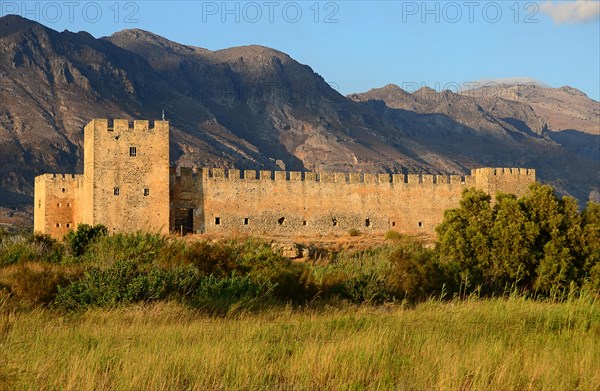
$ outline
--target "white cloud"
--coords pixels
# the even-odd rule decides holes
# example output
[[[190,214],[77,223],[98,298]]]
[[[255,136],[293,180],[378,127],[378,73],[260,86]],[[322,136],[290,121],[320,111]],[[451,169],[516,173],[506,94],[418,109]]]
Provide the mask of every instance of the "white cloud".
[[[598,19],[600,15],[600,1],[596,0],[572,0],[570,1],[547,1],[540,5],[540,11],[549,15],[553,19],[556,24],[572,24],[588,22]]]

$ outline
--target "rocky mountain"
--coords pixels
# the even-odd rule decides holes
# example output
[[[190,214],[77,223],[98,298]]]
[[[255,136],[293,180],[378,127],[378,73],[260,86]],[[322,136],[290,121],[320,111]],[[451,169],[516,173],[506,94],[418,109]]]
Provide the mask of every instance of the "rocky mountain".
[[[531,83],[523,85],[502,84],[475,89],[466,93],[467,95],[485,97],[499,97],[505,100],[520,102],[530,105],[535,112],[547,126],[547,136],[564,147],[597,161],[600,157],[600,103],[590,98],[584,93],[574,88],[567,86],[556,88],[550,88]]]
[[[499,97],[507,100],[525,103],[531,106],[535,112],[547,125],[547,131],[558,132],[569,130],[574,130],[593,135],[600,135],[600,103],[590,98],[584,93],[574,88],[567,86],[556,88],[545,87],[534,83],[528,84],[500,84],[474,89],[470,91],[465,91],[465,94],[477,97]]]
[[[172,126],[171,159],[174,165],[306,170],[359,170],[371,172],[462,173],[480,165],[536,167],[541,179],[584,201],[595,191],[598,182],[598,159],[548,137],[548,122],[529,104],[497,97],[477,98],[430,90],[408,94],[393,85],[344,98],[308,66],[300,64],[284,53],[266,47],[250,46],[214,51],[182,45],[143,30],[126,30],[98,40],[87,33],[58,32],[17,16],[0,17],[0,206],[26,209],[32,203],[33,177],[44,172],[82,172],[82,128],[90,118],[160,118],[163,109]]]

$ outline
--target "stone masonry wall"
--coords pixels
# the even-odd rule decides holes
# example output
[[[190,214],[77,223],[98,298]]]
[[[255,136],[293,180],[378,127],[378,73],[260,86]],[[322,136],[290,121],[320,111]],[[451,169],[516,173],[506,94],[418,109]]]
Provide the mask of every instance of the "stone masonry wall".
[[[83,175],[61,174],[47,174],[36,177],[35,181],[34,198],[34,231],[47,234],[56,237],[62,237],[70,230],[74,229],[81,221],[81,204],[80,200],[83,192]]]
[[[150,232],[168,233],[169,228],[169,122],[155,121],[151,128],[149,121],[134,121],[133,126],[126,120],[115,119],[112,123],[105,119],[91,121],[85,128],[84,158],[85,196],[84,206],[85,222],[92,224],[105,224],[110,232],[144,230]]]
[[[435,235],[435,228],[443,219],[444,211],[458,206],[463,190],[473,186],[494,195],[499,191],[522,195],[535,179],[535,170],[518,168],[483,168],[472,170],[470,176],[382,174],[327,172],[242,171],[213,168],[194,171],[188,168],[169,168],[169,123],[164,121],[138,121],[95,119],[87,125],[84,132],[84,175],[45,174],[35,178],[34,230],[59,238],[81,223],[106,225],[110,232],[142,230],[152,232],[209,232],[287,235],[322,235],[346,233],[350,230],[365,232],[379,232],[393,229],[404,233]]]
[[[391,229],[410,234],[435,234],[434,228],[442,221],[444,210],[457,207],[464,189],[474,186],[486,191],[502,191],[522,194],[535,179],[535,171],[523,169],[492,169],[474,170],[471,176],[381,174],[248,171],[213,169],[203,169],[196,176],[189,170],[182,171],[178,177],[174,172],[171,177],[172,201],[173,207],[193,208],[193,225],[196,232],[230,232],[290,235],[311,235],[341,233],[354,229],[362,232],[385,231]]]

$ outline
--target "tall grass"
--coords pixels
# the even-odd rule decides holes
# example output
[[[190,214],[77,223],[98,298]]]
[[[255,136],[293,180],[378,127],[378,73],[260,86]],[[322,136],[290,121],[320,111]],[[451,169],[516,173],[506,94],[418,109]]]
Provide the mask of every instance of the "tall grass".
[[[600,309],[591,298],[576,298],[560,303],[533,301],[520,297],[497,299],[442,302],[431,300],[409,309],[401,306],[368,306],[328,307],[298,310],[287,307],[275,307],[259,313],[238,313],[234,316],[212,317],[172,302],[112,309],[92,309],[82,314],[63,317],[46,310],[22,312],[4,308],[0,310],[0,389],[73,390],[130,390],[301,389],[492,390],[596,390],[600,388]]]

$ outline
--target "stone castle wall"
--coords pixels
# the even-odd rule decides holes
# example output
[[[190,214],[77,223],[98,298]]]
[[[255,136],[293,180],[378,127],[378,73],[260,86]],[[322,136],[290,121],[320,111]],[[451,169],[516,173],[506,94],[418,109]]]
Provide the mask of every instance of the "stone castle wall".
[[[443,220],[443,212],[447,209],[457,207],[464,188],[476,187],[486,191],[492,190],[522,194],[535,179],[535,171],[524,169],[475,169],[470,176],[339,173],[248,171],[213,169],[204,169],[195,174],[190,169],[184,169],[178,174],[171,171],[171,196],[173,208],[180,215],[179,224],[191,227],[193,232],[229,232],[292,235],[322,235],[343,233],[352,230],[367,232],[385,231],[391,229],[410,234],[424,234],[434,235],[434,228]],[[171,227],[177,230],[179,225],[172,218]],[[183,211],[193,217],[185,222]]]
[[[488,168],[474,169],[469,176],[382,174],[327,172],[244,171],[213,168],[194,171],[188,168],[169,168],[169,123],[164,121],[136,121],[96,119],[90,122],[84,129],[84,175],[65,175],[47,174],[36,177],[35,186],[34,231],[60,237],[79,224],[103,224],[112,232],[142,230],[152,232],[209,232],[288,235],[321,235],[346,233],[350,230],[377,232],[391,229],[410,234],[435,234],[435,228],[443,219],[444,211],[458,206],[463,190],[473,186],[494,195],[499,191],[522,195],[535,179],[535,170],[514,168]]]
[[[54,237],[62,237],[70,230],[74,229],[78,223],[82,222],[82,207],[83,183],[84,185],[83,175],[63,174],[45,174],[35,178],[34,193],[34,232],[40,232],[48,234]]]

